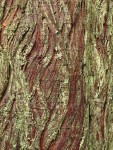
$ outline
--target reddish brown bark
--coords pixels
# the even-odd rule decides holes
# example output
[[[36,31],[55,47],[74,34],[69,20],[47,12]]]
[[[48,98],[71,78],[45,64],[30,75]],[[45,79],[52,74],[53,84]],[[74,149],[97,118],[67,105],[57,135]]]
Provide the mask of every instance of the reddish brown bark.
[[[15,1],[11,0],[0,0],[0,7],[0,74],[0,149],[13,150],[25,149],[52,150],[90,150],[94,149],[103,150],[112,150],[113,145],[112,138],[113,133],[112,124],[112,111],[113,106],[112,102],[113,94],[112,72],[113,68],[112,61],[113,54],[112,43],[112,33],[111,26],[113,22],[112,17],[113,12],[111,7],[113,2],[109,0],[108,1],[70,0],[59,0],[55,1],[51,0],[19,0]]]

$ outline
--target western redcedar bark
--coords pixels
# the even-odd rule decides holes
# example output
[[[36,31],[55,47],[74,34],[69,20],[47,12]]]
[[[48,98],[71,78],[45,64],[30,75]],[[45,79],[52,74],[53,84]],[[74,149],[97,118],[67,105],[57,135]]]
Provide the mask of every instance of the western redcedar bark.
[[[0,149],[3,150],[29,150],[85,150],[113,150],[113,114],[113,35],[113,1],[111,0],[29,0],[1,0],[0,3]]]

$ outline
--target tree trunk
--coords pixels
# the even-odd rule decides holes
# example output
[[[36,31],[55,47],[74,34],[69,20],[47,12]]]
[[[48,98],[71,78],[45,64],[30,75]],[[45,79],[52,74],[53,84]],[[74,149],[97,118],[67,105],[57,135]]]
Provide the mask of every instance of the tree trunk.
[[[113,0],[28,0],[0,0],[0,149],[3,150],[113,150],[113,68],[113,16]]]

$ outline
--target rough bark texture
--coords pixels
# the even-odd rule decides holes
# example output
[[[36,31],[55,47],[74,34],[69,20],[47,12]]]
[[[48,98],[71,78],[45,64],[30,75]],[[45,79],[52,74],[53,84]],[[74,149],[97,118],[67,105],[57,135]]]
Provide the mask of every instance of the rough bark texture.
[[[113,150],[113,34],[113,0],[0,0],[0,149],[3,150]]]

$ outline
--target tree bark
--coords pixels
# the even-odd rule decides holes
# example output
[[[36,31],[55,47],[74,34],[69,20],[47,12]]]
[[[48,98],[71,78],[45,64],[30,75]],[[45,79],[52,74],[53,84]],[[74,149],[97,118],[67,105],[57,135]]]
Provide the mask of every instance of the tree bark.
[[[111,0],[28,0],[1,0],[0,3],[0,149],[3,150],[82,150],[112,150],[113,148],[113,96],[113,35],[113,1]]]

